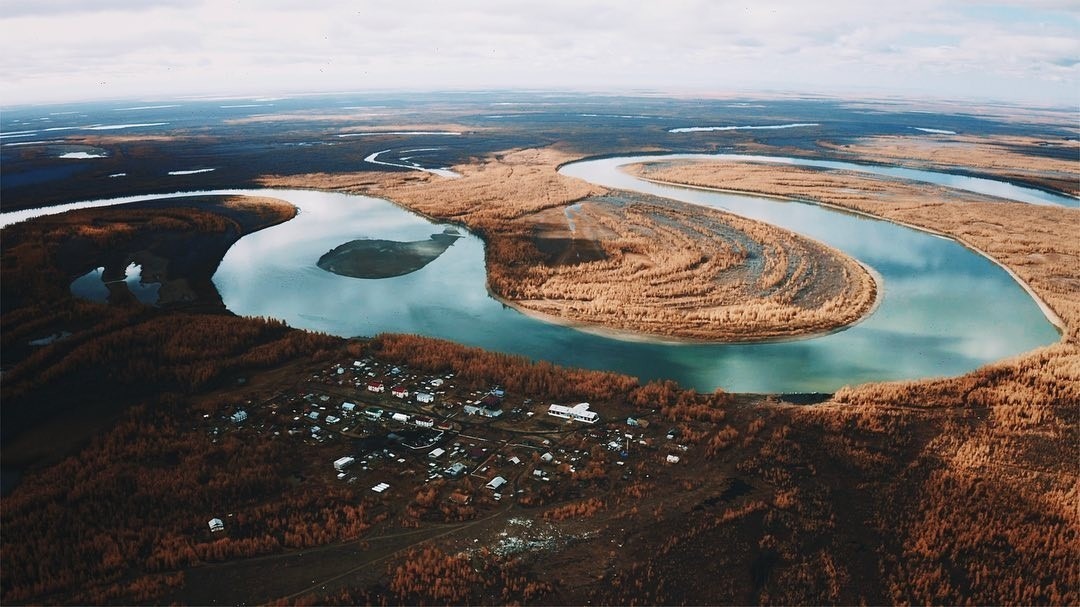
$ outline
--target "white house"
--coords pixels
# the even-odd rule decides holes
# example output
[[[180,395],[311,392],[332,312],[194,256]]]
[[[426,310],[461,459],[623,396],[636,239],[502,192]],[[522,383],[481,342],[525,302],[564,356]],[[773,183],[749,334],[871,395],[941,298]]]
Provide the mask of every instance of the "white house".
[[[496,476],[485,486],[489,489],[496,491],[501,487],[507,483],[507,479],[500,476]]]
[[[415,395],[416,401],[422,403],[432,403],[434,400],[434,395],[427,393],[421,392],[417,392]]]
[[[432,459],[437,459],[445,453],[445,449],[439,448],[434,448],[427,456]]]
[[[339,422],[340,418],[337,417],[332,415],[328,415],[325,419],[326,423],[331,424],[335,424]]]
[[[244,422],[248,418],[248,414],[244,410],[239,410],[233,414],[230,418],[233,422],[238,424]]]
[[[334,461],[333,465],[337,471],[341,472],[356,462],[355,458],[349,456],[345,456]]]
[[[443,385],[445,381],[441,378],[437,378],[430,381],[430,385],[434,387],[439,387]]]
[[[212,518],[208,523],[211,532],[213,533],[217,532],[224,531],[224,525],[222,520],[218,518]]]
[[[394,386],[391,391],[392,396],[402,399],[407,398],[409,394],[408,390],[403,386]]]
[[[666,462],[670,464],[675,464],[679,462],[680,461],[680,457],[676,455],[670,454],[666,456]]]
[[[367,388],[368,392],[381,393],[385,392],[385,387],[383,383],[378,381],[372,381],[367,383]]]
[[[413,423],[418,427],[430,428],[434,426],[434,419],[426,416],[417,416],[413,419]]]
[[[392,420],[399,422],[404,423],[409,421],[409,415],[402,413],[392,413]]]
[[[341,405],[341,409],[346,412],[353,412],[356,408],[356,404],[349,402],[345,402]]]
[[[596,423],[599,418],[598,414],[589,410],[590,403],[580,403],[570,407],[561,405],[553,404],[549,407],[548,414],[556,417],[589,423]]]

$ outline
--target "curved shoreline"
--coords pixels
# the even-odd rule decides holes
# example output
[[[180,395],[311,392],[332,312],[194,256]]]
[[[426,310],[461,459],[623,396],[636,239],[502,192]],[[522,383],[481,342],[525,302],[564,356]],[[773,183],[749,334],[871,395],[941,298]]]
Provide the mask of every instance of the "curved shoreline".
[[[790,343],[810,340],[845,331],[867,320],[879,308],[884,296],[884,281],[880,273],[859,260],[851,258],[867,272],[874,284],[874,298],[867,311],[851,322],[825,330],[785,336],[750,338],[743,340],[713,340],[709,339],[659,335],[609,327],[599,324],[573,320],[530,309],[519,304],[496,293],[487,284],[487,291],[490,297],[526,316],[551,324],[562,326],[586,333],[625,342],[675,346],[682,345],[745,345],[779,343]]]
[[[811,204],[876,220],[883,221],[951,240],[990,261],[1005,271],[1034,301],[1049,323],[1053,325],[1063,339],[1068,328],[1064,321],[1034,289],[1013,270],[1005,264],[961,237],[940,231],[850,208],[830,203],[787,196],[749,191],[670,182],[632,174],[634,178],[660,185],[705,191],[755,196],[798,203]]]

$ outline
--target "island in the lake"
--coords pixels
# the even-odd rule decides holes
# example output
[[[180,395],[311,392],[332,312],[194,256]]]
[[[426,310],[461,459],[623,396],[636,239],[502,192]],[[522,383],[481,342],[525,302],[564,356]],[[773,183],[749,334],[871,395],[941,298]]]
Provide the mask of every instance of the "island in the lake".
[[[428,240],[407,242],[403,242],[375,239],[359,239],[348,242],[336,247],[319,258],[316,265],[324,270],[348,277],[379,279],[405,275],[421,269],[437,258],[451,246],[461,235],[452,228],[447,228],[444,232],[431,235]]]

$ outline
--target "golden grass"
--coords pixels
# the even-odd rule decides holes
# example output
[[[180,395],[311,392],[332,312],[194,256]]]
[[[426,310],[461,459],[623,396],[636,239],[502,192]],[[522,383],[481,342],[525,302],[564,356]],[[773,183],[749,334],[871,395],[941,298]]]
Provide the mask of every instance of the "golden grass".
[[[608,195],[604,189],[557,173],[557,166],[576,157],[553,149],[511,151],[471,164],[454,167],[462,177],[448,180],[417,172],[373,172],[263,177],[261,184],[271,187],[300,187],[348,191],[384,197],[431,218],[461,222],[487,240],[488,285],[493,293],[520,309],[554,320],[633,334],[718,341],[749,341],[802,336],[830,331],[857,321],[872,309],[878,291],[874,279],[861,265],[836,250],[779,228],[718,211],[656,199]],[[558,216],[578,201],[589,201],[577,211],[575,232]],[[584,258],[554,254],[560,261],[552,262],[552,246],[590,253]]]
[[[637,165],[629,170],[647,178],[668,182],[808,200],[850,209],[950,236],[1002,263],[1025,283],[1066,325],[1066,340],[1074,344],[1080,343],[1080,237],[1080,211],[1070,208],[990,201],[980,196],[928,185],[908,183],[851,172],[814,170],[782,165],[710,161],[693,163]]]
[[[934,170],[969,170],[985,173],[1009,180],[1025,182],[1067,192],[1074,195],[1080,194],[1080,139],[1056,139],[1021,136],[985,136],[924,134],[920,136],[880,136],[864,138],[845,145],[821,142],[822,147],[858,160],[892,164],[899,162],[906,165]],[[1049,151],[1070,153],[1071,159],[1037,156],[1024,152],[1022,148],[1040,148]]]

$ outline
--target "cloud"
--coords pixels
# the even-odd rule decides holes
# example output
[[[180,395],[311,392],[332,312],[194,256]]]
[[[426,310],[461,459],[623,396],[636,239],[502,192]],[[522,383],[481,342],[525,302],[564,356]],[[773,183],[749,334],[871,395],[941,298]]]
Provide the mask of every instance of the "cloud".
[[[187,93],[269,92],[306,87],[327,90],[375,88],[516,87],[675,87],[723,90],[777,87],[810,92],[869,86],[897,92],[938,89],[942,96],[996,95],[1003,91],[1056,103],[1075,103],[1080,47],[1080,24],[1064,2],[1044,1],[1012,6],[938,0],[909,0],[884,4],[850,0],[822,3],[679,0],[663,3],[549,0],[542,3],[509,3],[494,1],[337,2],[328,0],[200,1],[139,2],[51,0],[15,3],[0,15],[0,70],[2,103],[80,97],[156,97]],[[963,75],[950,86],[943,74]]]

